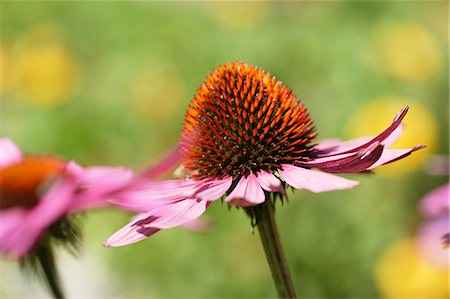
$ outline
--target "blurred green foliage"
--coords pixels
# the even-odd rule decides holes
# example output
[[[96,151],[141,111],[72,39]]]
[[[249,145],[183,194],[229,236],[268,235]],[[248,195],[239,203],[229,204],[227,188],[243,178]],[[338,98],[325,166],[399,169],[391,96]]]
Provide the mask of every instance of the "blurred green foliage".
[[[345,138],[346,125],[354,112],[375,97],[393,95],[411,99],[428,107],[438,124],[439,143],[431,152],[448,155],[448,2],[327,2],[117,2],[1,2],[1,45],[3,49],[3,77],[0,117],[0,135],[11,137],[28,153],[54,153],[87,165],[124,165],[139,170],[153,162],[177,143],[185,111],[193,95],[206,76],[219,64],[237,60],[260,66],[281,80],[299,96],[311,113],[321,139],[334,136]],[[426,192],[445,182],[446,178],[432,177],[420,169],[398,177],[355,175],[362,185],[355,190],[316,194],[300,191],[289,194],[289,204],[277,207],[277,216],[286,253],[299,296],[307,298],[366,298],[379,296],[372,273],[378,258],[390,242],[413,234],[420,221],[416,205]],[[207,233],[195,233],[181,229],[167,230],[135,245],[116,249],[101,249],[102,241],[127,221],[130,215],[114,210],[90,212],[85,218],[84,228],[86,248],[107,261],[115,297],[186,298],[240,298],[275,297],[275,292],[257,234],[252,232],[249,221],[241,210],[227,208],[225,204],[214,203],[206,214],[212,225]],[[77,65],[78,81],[67,94],[43,104],[33,98],[33,93],[20,85],[15,65],[23,55],[31,55],[26,40],[43,28],[50,28],[60,44],[71,53],[71,63]],[[377,38],[380,30],[398,24],[414,24],[425,28],[437,46],[441,68],[421,82],[413,82],[390,75],[379,60]]]

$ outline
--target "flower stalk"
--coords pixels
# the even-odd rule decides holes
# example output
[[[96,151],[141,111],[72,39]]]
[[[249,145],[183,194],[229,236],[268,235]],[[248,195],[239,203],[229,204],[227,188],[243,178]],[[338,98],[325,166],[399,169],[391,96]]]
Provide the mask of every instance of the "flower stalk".
[[[41,266],[42,273],[50,290],[52,294],[54,299],[64,299],[65,297],[60,284],[55,262],[53,252],[49,244],[39,244],[36,250],[36,255],[40,268]]]
[[[297,298],[288,267],[281,244],[278,229],[274,215],[274,202],[267,197],[263,204],[254,207],[254,214],[261,241],[264,249],[267,261],[269,265],[279,298]]]

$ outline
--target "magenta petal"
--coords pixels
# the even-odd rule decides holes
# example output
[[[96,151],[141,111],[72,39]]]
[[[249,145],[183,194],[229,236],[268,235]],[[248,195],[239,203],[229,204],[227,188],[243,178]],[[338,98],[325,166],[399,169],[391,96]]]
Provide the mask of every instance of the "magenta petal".
[[[274,175],[271,173],[262,171],[257,173],[256,178],[257,181],[260,186],[265,190],[270,192],[274,192],[285,193],[285,191],[282,185],[280,180]]]
[[[420,205],[420,209],[423,215],[427,217],[435,217],[440,215],[444,215],[449,213],[449,198],[450,194],[449,192],[450,188],[450,184],[446,184],[433,190],[425,196]]]
[[[314,148],[319,151],[319,156],[338,155],[343,152],[347,152],[352,149],[368,143],[369,141],[373,139],[373,135],[372,137],[362,137],[346,141],[342,141],[339,139],[326,139],[319,142]]]
[[[147,178],[153,178],[161,175],[174,168],[180,164],[181,158],[182,157],[179,146],[177,146],[177,147],[167,154],[167,156],[165,157],[159,162],[157,164],[152,166],[144,172],[141,176]]]
[[[306,162],[299,162],[299,165],[308,167],[312,167],[317,168],[325,172],[332,173],[354,173],[361,172],[366,170],[378,160],[382,155],[383,149],[383,145],[380,145],[379,142],[375,142],[367,147],[353,154],[348,154],[337,156],[331,156],[322,158],[314,159],[310,161]]]
[[[0,138],[0,168],[3,167],[19,162],[22,158],[22,155],[19,149],[14,142],[7,138]]]
[[[399,112],[398,112],[390,126],[378,135],[369,140],[368,141],[366,137],[348,141],[340,144],[335,144],[335,147],[327,148],[322,147],[324,146],[319,147],[319,156],[324,156],[339,155],[351,153],[359,151],[367,147],[376,142],[378,142],[383,145],[390,146],[398,139],[402,132],[403,128],[401,125],[402,120],[406,115],[409,108],[410,107],[406,106]],[[330,141],[328,145],[332,145]]]
[[[422,145],[417,145],[417,146],[407,149],[385,149],[382,153],[381,157],[372,165],[367,169],[372,169],[382,165],[388,164],[402,159],[408,156],[415,151],[416,151],[426,147]]]
[[[229,203],[238,206],[244,207],[249,206],[253,206],[261,203],[265,201],[265,196],[264,192],[258,182],[255,175],[252,174],[247,177],[243,176],[237,184],[233,191],[227,196],[225,200]]]
[[[329,174],[320,171],[312,170],[290,165],[284,164],[279,172],[281,176],[286,182],[288,184],[298,189],[306,189],[315,193],[324,192],[335,190],[350,189],[355,187],[359,185],[359,183],[355,181],[350,180]]]

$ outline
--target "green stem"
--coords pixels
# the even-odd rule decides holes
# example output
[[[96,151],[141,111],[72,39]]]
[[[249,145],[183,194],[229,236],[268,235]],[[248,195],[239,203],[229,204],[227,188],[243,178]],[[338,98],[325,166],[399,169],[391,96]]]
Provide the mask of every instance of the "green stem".
[[[38,260],[39,264],[44,275],[48,286],[52,294],[55,299],[63,299],[65,298],[60,284],[55,262],[53,252],[49,244],[44,245],[40,244],[36,250],[36,256]]]
[[[274,207],[272,201],[268,198],[266,198],[265,202],[255,207],[255,211],[256,223],[265,253],[267,261],[271,270],[272,275],[278,294],[279,298],[296,298],[296,294],[295,291],[287,264],[282,248],[278,230],[274,215]]]

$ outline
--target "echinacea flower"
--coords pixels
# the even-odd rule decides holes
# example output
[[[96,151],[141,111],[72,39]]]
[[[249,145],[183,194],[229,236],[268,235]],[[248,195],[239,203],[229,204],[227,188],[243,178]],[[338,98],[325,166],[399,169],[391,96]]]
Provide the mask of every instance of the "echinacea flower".
[[[444,250],[450,246],[450,229],[449,224],[450,202],[450,182],[427,193],[420,203],[419,207],[421,213],[426,219],[420,226],[417,234],[416,243],[422,255],[430,262],[438,267],[447,268],[449,263],[448,250]],[[437,175],[449,175],[449,163],[448,158],[440,157],[433,157],[428,166],[428,171]]]
[[[450,230],[449,225],[449,211],[449,184],[437,188],[426,195],[421,203],[421,208],[423,215],[428,218],[423,222],[418,231],[417,238],[417,244],[422,254],[431,262],[440,267],[448,267],[449,262],[448,257],[448,252],[445,248],[449,246],[449,234]]]
[[[32,254],[42,241],[50,237],[66,241],[74,237],[68,229],[69,222],[67,216],[71,213],[105,205],[108,197],[114,190],[118,190],[127,184],[132,179],[132,172],[124,168],[96,167],[83,168],[72,161],[68,162],[53,156],[24,156],[18,148],[10,139],[0,138],[0,252],[4,255],[11,258],[23,258]]]
[[[339,140],[326,140],[315,144],[316,131],[309,114],[302,102],[295,97],[290,90],[268,73],[253,66],[238,62],[217,67],[199,88],[186,114],[179,149],[172,157],[172,162],[178,159],[185,178],[151,182],[147,181],[144,176],[133,182],[115,203],[127,208],[142,212],[105,242],[105,246],[122,246],[142,240],[160,230],[181,225],[199,217],[211,203],[221,198],[231,205],[246,208],[256,206],[266,201],[269,195],[284,197],[286,185],[299,189],[304,189],[314,192],[321,192],[355,188],[358,182],[337,176],[335,174],[367,172],[379,166],[402,159],[424,146],[420,145],[405,149],[390,149],[391,145],[399,138],[403,130],[402,121],[409,107],[402,108],[391,123],[380,135],[343,142]]]

